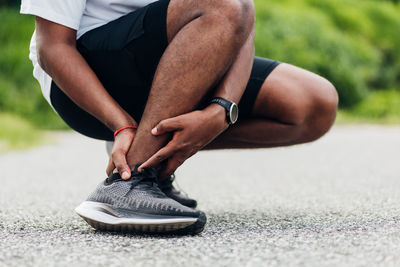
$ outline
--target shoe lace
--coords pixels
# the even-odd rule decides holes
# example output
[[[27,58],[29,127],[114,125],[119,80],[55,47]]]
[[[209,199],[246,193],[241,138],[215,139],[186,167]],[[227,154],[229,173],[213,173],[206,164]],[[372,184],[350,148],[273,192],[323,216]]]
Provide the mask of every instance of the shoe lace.
[[[136,165],[133,171],[129,180],[124,181],[118,173],[114,173],[110,174],[108,178],[105,181],[105,185],[109,185],[115,182],[121,182],[130,183],[130,190],[125,194],[127,194],[135,188],[139,188],[147,191],[155,196],[164,197],[165,195],[159,187],[157,171],[153,169],[145,169],[141,172],[138,172],[137,169],[140,165]]]
[[[158,177],[155,171],[147,169],[145,169],[141,172],[140,173],[136,171],[136,168],[132,175],[132,178],[130,179],[134,179],[131,185],[131,189],[132,189],[138,185],[143,183],[144,185],[145,183],[152,186],[157,186],[158,185],[157,180],[158,182]]]
[[[165,196],[165,195],[159,187],[158,182],[158,177],[157,172],[153,169],[144,169],[143,171],[139,173],[136,167],[135,169],[132,173],[130,191],[136,188],[140,187],[140,188],[152,193],[154,195],[161,197]]]

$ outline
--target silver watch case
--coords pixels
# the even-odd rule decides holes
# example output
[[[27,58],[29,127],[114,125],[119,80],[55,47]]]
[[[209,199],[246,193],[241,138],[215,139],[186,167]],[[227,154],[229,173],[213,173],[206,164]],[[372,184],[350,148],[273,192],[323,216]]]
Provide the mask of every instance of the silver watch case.
[[[230,107],[228,117],[229,115],[229,124],[231,124],[231,125],[237,122],[239,114],[239,113],[238,105],[237,104],[232,102],[231,106]]]

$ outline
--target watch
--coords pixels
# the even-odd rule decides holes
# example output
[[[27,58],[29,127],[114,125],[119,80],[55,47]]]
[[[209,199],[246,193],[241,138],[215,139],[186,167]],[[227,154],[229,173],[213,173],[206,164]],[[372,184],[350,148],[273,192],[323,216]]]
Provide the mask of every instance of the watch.
[[[227,122],[231,125],[235,123],[237,121],[239,113],[238,105],[236,103],[232,102],[220,97],[215,97],[217,98],[213,98],[210,102],[210,104],[218,104],[225,108],[226,112],[226,116]]]

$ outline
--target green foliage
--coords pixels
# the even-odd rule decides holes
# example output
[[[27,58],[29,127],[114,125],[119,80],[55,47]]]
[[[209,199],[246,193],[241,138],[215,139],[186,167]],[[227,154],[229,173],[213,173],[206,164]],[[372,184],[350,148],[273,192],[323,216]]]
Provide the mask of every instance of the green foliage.
[[[34,21],[33,17],[19,15],[17,9],[0,9],[0,17],[3,19],[0,25],[0,110],[18,114],[30,120],[40,127],[50,129],[66,128],[65,124],[58,117],[46,102],[42,96],[39,85],[32,75],[33,68],[31,62],[28,57],[29,53],[29,42],[34,29]]]
[[[400,124],[400,90],[388,90],[380,91],[376,91],[369,94],[367,98],[352,108],[344,111],[340,111],[338,119],[339,123],[353,123],[357,122],[364,123],[366,122],[371,123]]]
[[[0,128],[0,153],[4,152],[11,149],[20,149],[30,147],[42,143],[43,139],[41,133],[32,126],[29,122],[24,119],[14,115],[8,114],[0,113],[0,125],[3,125]]]
[[[339,92],[341,107],[351,107],[366,97],[369,91],[385,88],[400,88],[400,7],[388,2],[368,0],[367,1],[351,0],[286,0],[276,1],[256,0],[257,21],[256,26],[256,51],[257,55],[271,58],[297,65],[315,72],[325,77],[335,84]]]

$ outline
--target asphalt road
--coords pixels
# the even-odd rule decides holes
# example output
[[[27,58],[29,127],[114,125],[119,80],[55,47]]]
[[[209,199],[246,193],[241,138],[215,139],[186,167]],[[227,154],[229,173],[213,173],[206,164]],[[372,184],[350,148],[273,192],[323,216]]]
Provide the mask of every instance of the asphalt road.
[[[204,232],[200,236],[177,237],[165,237],[122,235],[96,232],[74,213],[73,209],[84,199],[104,177],[104,167],[107,160],[104,143],[88,139],[72,133],[59,133],[57,143],[30,150],[0,155],[0,266],[116,266],[120,265],[145,266],[400,266],[400,127],[356,126],[340,126],[333,129],[330,134],[315,143],[287,148],[232,151],[202,152],[191,159],[177,173],[180,186],[199,200],[201,209],[207,213],[209,222]]]

